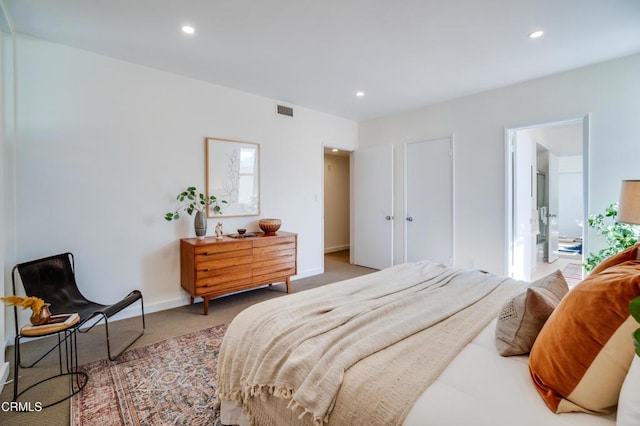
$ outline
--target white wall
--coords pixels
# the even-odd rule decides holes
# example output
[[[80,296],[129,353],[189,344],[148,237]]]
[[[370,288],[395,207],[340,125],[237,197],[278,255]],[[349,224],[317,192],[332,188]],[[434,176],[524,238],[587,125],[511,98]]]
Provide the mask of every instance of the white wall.
[[[591,113],[591,142],[589,156],[590,165],[589,210],[593,212],[617,197],[621,179],[639,178],[637,160],[640,156],[640,127],[637,122],[640,104],[640,54],[496,90],[387,117],[370,120],[359,124],[359,147],[393,143],[397,151],[394,186],[396,211],[401,212],[404,204],[402,187],[404,170],[402,162],[404,142],[435,138],[454,133],[456,150],[455,155],[456,252],[455,257],[457,266],[479,268],[501,273],[506,272],[505,215],[505,152],[504,129],[581,117]],[[395,221],[395,263],[400,262],[403,256],[401,221]],[[598,245],[597,241],[590,239],[592,246]]]
[[[5,48],[5,44],[10,43],[11,37],[0,31],[0,121],[0,144],[2,148],[0,151],[0,164],[5,164],[5,154],[6,140],[8,139],[6,121],[6,113],[7,111],[5,99],[8,94],[5,89],[7,80],[11,75],[5,66],[12,62],[4,60],[5,52],[10,52],[11,50]],[[0,245],[0,259],[2,259],[0,266],[0,275],[2,282],[2,287],[0,287],[0,297],[7,294],[5,290],[7,280],[5,277],[8,269],[5,255],[6,251],[5,247],[6,241],[5,206],[8,205],[5,200],[6,195],[5,186],[6,179],[5,176],[7,169],[3,166],[0,176],[0,188],[2,188],[2,196],[0,196],[0,234],[2,237],[2,241]],[[5,307],[4,303],[0,303],[0,318],[3,322],[0,328],[0,383],[5,383],[7,377],[9,373],[9,365],[5,360],[5,328],[4,324],[5,312]],[[3,385],[0,384],[0,392]]]
[[[348,249],[350,245],[350,171],[349,167],[350,159],[348,156],[344,156],[325,154],[324,157],[324,249],[325,253]]]
[[[16,183],[16,261],[23,261],[66,251],[75,252],[79,286],[88,298],[107,303],[115,301],[133,288],[142,290],[148,312],[188,303],[188,297],[179,284],[179,238],[194,236],[192,216],[170,224],[163,220],[164,213],[176,207],[175,196],[188,185],[195,185],[203,191],[205,183],[204,137],[210,136],[261,143],[261,216],[282,218],[282,230],[299,233],[298,270],[300,276],[322,273],[322,145],[331,145],[354,149],[357,143],[357,124],[353,121],[295,106],[293,119],[275,115],[276,101],[25,36],[17,36],[16,57]],[[258,216],[222,219],[226,233],[242,227],[257,231]],[[218,219],[209,219],[210,234]]]

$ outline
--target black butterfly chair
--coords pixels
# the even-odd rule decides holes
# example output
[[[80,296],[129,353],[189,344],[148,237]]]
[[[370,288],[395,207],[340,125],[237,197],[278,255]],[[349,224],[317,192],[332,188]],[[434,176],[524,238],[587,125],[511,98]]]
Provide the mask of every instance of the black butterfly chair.
[[[13,290],[16,295],[16,271],[22,282],[27,296],[35,296],[40,298],[50,305],[49,309],[53,315],[67,313],[79,313],[80,321],[76,327],[79,332],[88,332],[103,319],[106,333],[107,349],[109,359],[113,361],[119,356],[144,334],[145,326],[144,309],[142,293],[136,289],[116,303],[111,305],[98,304],[87,299],[80,293],[75,280],[75,266],[72,252],[52,256],[19,264],[14,267],[12,271]],[[108,319],[132,304],[140,299],[141,309],[142,331],[113,357],[111,354]],[[17,310],[14,311],[16,330],[16,336],[18,333],[18,323]]]

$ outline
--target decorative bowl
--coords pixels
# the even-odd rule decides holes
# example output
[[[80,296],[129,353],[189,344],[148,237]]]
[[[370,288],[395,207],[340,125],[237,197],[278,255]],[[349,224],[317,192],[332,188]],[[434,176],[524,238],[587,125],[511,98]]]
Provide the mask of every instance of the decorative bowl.
[[[259,219],[259,225],[260,229],[267,235],[274,235],[281,225],[281,220],[273,218],[267,218],[265,219]]]
[[[245,234],[246,233],[246,229],[242,228],[238,229],[237,230],[238,234],[241,235]]]

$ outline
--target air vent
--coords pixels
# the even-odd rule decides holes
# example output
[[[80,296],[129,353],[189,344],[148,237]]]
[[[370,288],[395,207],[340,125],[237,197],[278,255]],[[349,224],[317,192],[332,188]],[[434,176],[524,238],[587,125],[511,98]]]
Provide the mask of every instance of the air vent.
[[[277,113],[283,115],[291,117],[293,117],[293,108],[281,105],[277,105]]]

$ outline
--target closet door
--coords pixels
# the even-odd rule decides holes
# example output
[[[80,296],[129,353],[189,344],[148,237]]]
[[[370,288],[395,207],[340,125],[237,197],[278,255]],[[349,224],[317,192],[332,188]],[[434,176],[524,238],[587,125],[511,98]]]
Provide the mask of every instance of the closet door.
[[[453,172],[452,139],[448,138],[406,143],[405,156],[405,261],[410,262],[428,260],[449,265],[453,265]]]
[[[354,221],[353,226],[354,234],[353,262],[357,265],[378,269],[383,269],[393,265],[393,145],[384,145],[354,150],[354,165],[353,169],[354,189]]]

